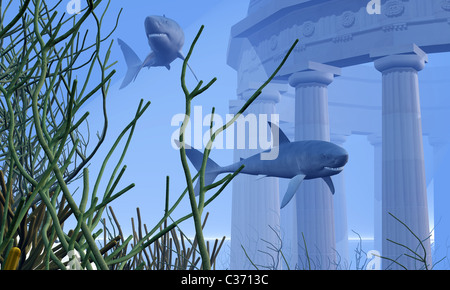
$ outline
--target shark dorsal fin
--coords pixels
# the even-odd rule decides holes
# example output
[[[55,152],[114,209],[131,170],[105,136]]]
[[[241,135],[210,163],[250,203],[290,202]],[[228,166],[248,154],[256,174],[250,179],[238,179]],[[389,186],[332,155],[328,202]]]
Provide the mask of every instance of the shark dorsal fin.
[[[276,125],[270,122],[268,122],[269,126],[274,127],[272,128],[277,129],[278,127],[279,133],[279,144],[291,143],[289,139],[281,129]]]

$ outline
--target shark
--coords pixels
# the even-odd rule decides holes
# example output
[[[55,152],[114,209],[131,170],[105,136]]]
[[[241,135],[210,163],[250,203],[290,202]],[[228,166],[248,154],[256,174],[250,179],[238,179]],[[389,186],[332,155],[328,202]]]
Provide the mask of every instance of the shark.
[[[177,22],[164,16],[154,16],[156,15],[146,17],[144,24],[146,35],[151,51],[144,61],[139,58],[132,48],[119,38],[118,43],[121,48],[123,54],[127,65],[127,72],[119,89],[123,89],[136,79],[140,71],[145,67],[165,67],[170,70],[172,62],[178,58],[184,61],[185,57],[182,51],[185,39],[185,36],[183,30]],[[188,63],[189,70],[190,69],[197,81],[199,80]]]
[[[343,171],[349,157],[348,152],[343,148],[333,143],[319,140],[311,140],[291,142],[282,130],[274,124],[268,123],[274,129],[279,129],[279,153],[278,158],[271,160],[264,160],[259,153],[230,165],[222,167],[209,158],[206,163],[205,176],[205,185],[212,184],[219,174],[226,173],[234,173],[244,165],[239,174],[258,175],[258,179],[266,177],[273,177],[286,178],[290,180],[287,190],[281,203],[281,208],[284,208],[291,200],[304,180],[308,180],[320,178],[327,184],[332,194],[334,195],[335,189],[331,176],[336,175]],[[186,148],[186,155],[197,170],[201,169],[203,158],[203,153],[191,147]],[[196,196],[199,192],[199,181],[195,189]]]

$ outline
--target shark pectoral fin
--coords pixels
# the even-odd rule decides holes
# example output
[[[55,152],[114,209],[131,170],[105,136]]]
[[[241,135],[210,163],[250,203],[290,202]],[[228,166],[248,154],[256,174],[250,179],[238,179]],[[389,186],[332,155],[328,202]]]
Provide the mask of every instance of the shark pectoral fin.
[[[154,66],[156,60],[156,56],[155,56],[154,52],[151,52],[146,58],[142,64],[142,67],[146,67],[150,68],[150,67]]]
[[[185,58],[184,54],[180,51],[177,53],[177,57],[184,61],[185,59]]]
[[[300,185],[306,176],[304,174],[300,174],[296,176],[290,181],[287,191],[285,194],[281,204],[281,209],[285,207],[290,201],[293,197],[297,191]]]
[[[335,188],[333,183],[331,177],[327,176],[328,177],[323,177],[321,178],[325,181],[329,188],[332,194],[334,195],[335,191]]]
[[[169,71],[171,68],[171,66],[170,65],[166,65],[166,67]]]

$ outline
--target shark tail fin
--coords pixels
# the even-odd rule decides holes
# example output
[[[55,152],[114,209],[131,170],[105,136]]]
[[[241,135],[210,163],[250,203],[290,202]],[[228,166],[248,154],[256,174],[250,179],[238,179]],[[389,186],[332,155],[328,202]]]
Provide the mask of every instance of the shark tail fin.
[[[128,69],[125,77],[121,85],[120,90],[128,85],[136,78],[142,67],[142,62],[138,56],[136,54],[125,42],[118,38],[118,42],[124,55],[125,59]]]
[[[213,183],[217,176],[222,173],[222,167],[212,160],[213,159],[208,158],[206,165],[205,172],[205,185],[209,185]],[[189,159],[198,172],[201,168],[204,156],[204,154],[197,150],[186,145],[186,154]],[[198,181],[194,189],[196,197],[200,192],[200,181]],[[177,142],[179,148],[179,142]]]

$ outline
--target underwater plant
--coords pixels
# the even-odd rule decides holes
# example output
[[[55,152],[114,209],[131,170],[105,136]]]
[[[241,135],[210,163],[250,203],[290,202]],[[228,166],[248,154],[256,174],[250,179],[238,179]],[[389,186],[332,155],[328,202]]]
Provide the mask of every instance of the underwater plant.
[[[62,269],[66,267],[60,259],[75,249],[80,253],[82,264],[91,269],[89,261],[93,261],[98,269],[107,269],[108,265],[102,255],[103,250],[98,248],[95,240],[99,234],[96,229],[106,205],[132,188],[133,183],[121,190],[115,190],[125,167],[115,179],[115,170],[102,198],[98,197],[103,170],[98,175],[93,189],[89,187],[89,171],[87,166],[104,141],[108,125],[106,99],[111,79],[115,72],[109,62],[110,51],[113,41],[109,43],[106,52],[102,54],[103,43],[107,42],[115,28],[103,38],[101,29],[109,3],[100,15],[97,11],[102,1],[87,1],[87,7],[78,15],[58,17],[58,8],[62,1],[50,7],[43,1],[22,0],[19,5],[16,1],[9,1],[5,7],[0,0],[1,19],[0,24],[0,89],[1,141],[0,164],[2,171],[0,180],[1,186],[0,261],[2,265],[13,247],[19,247],[22,253],[18,269],[49,269],[51,263]],[[80,108],[96,94],[101,94],[103,103],[104,127],[95,145],[89,144],[90,137],[81,133],[81,126],[87,126],[88,112],[79,117]],[[130,134],[122,156],[124,156],[137,122],[150,104],[141,102],[134,118],[123,130],[110,152],[114,151],[125,135]],[[82,178],[83,184],[81,201],[77,204],[69,187],[72,181]],[[92,41],[88,36],[88,29],[82,32],[82,28],[89,18],[96,24],[96,33]],[[76,227],[67,233],[63,231],[64,224],[70,216],[76,219]],[[18,13],[11,17],[6,14],[14,7],[18,7]],[[99,76],[99,81],[92,85],[93,75]],[[108,155],[101,170],[106,166]],[[88,206],[89,196],[92,202]]]
[[[394,264],[405,270],[408,270],[408,268],[400,262],[398,260],[403,256],[404,256],[415,261],[415,269],[409,269],[412,270],[431,270],[434,266],[429,265],[427,259],[427,255],[430,255],[432,253],[427,253],[424,243],[427,240],[431,238],[431,234],[424,239],[419,238],[417,235],[407,224],[391,213],[387,213],[398,222],[417,240],[417,244],[416,248],[412,248],[408,246],[388,238],[387,237],[387,241],[405,249],[406,252],[401,255],[395,259],[383,256],[379,257],[391,263],[386,264],[386,269],[390,269]],[[441,261],[442,259],[435,264],[435,265]]]
[[[127,167],[122,164],[139,120],[151,104],[140,100],[134,117],[122,130],[104,158],[93,185],[88,165],[103,144],[108,130],[107,97],[112,78],[116,72],[109,60],[111,49],[114,41],[110,39],[115,27],[103,37],[102,25],[110,2],[101,10],[102,0],[87,0],[87,7],[78,14],[58,16],[59,1],[51,7],[43,0],[21,0],[19,4],[11,0],[4,7],[0,1],[0,201],[0,262],[3,270],[8,262],[20,252],[17,269],[68,269],[76,256],[79,269],[169,269],[190,268],[211,269],[221,245],[216,241],[212,252],[203,235],[203,209],[218,196],[240,171],[234,173],[211,185],[205,186],[205,166],[215,137],[230,126],[251,104],[280,70],[297,43],[293,44],[278,68],[256,92],[229,123],[210,135],[202,168],[193,178],[187,163],[184,140],[185,120],[180,131],[180,156],[186,179],[187,187],[174,204],[169,207],[169,178],[167,178],[165,211],[159,222],[143,232],[139,214],[138,231],[125,238],[120,230],[117,235],[106,227],[105,214],[109,204],[133,188],[134,184],[118,188]],[[95,144],[90,144],[88,120],[89,112],[81,114],[83,106],[98,93],[102,98],[103,129]],[[203,30],[202,26],[184,61],[181,77],[181,84],[186,100],[186,118],[190,115],[191,103],[195,97],[203,93],[215,82],[215,78],[204,87],[201,80],[192,92],[186,86],[185,79],[186,69],[195,45]],[[190,218],[194,221],[196,236],[190,248],[185,246],[182,231],[176,232],[180,224]],[[192,212],[176,220],[170,216],[187,194],[190,200]],[[76,201],[71,184],[76,180],[81,182],[81,197]],[[90,40],[86,26],[88,19],[95,24],[96,35]],[[124,146],[115,165],[110,165],[109,161],[123,141]],[[114,168],[104,189],[100,187],[106,168]],[[75,219],[75,227],[67,231],[63,228],[69,219]],[[193,184],[198,178],[200,186],[200,193],[197,201]],[[11,17],[6,15],[16,4],[18,12]],[[207,200],[204,194],[215,188],[219,189]],[[171,260],[174,247],[179,254],[176,262]],[[103,246],[96,240],[104,234]],[[194,257],[198,247],[199,258]],[[116,28],[120,17],[120,11],[116,21]],[[95,82],[94,74],[100,77]]]
[[[274,79],[285,63],[299,41],[297,39],[287,52],[280,64],[270,77],[255,92],[235,115],[223,126],[212,132],[215,109],[213,106],[210,128],[210,137],[204,151],[202,165],[195,178],[193,180],[187,160],[186,149],[186,145],[184,137],[185,131],[189,121],[191,113],[191,105],[193,100],[212,86],[217,79],[213,78],[208,84],[202,87],[204,81],[200,81],[193,91],[189,91],[186,85],[185,78],[189,60],[193,52],[194,47],[204,28],[202,25],[183,63],[181,78],[181,83],[186,102],[185,117],[180,129],[180,156],[186,179],[193,219],[200,252],[202,259],[203,269],[210,269],[211,267],[206,245],[204,240],[201,222],[201,218],[204,207],[216,198],[243,168],[243,165],[233,173],[226,176],[220,180],[210,185],[205,184],[206,165],[210,154],[213,143],[216,137],[232,125],[258,97],[266,86]],[[198,203],[196,197],[193,182],[198,175],[199,182]],[[206,192],[221,186],[213,196],[209,199],[205,201]]]
[[[186,236],[180,228],[174,228],[163,236],[158,240],[154,242],[152,246],[145,249],[128,262],[123,269],[128,270],[138,269],[138,267],[144,270],[193,270],[197,269],[202,270],[200,263],[201,257],[198,257],[197,240],[196,238],[192,241]],[[134,219],[131,217],[134,244],[131,244],[132,247],[143,238],[143,233],[148,234],[148,227],[142,222],[139,208],[137,208],[137,225],[135,225]],[[123,235],[120,224],[116,217],[112,208],[110,206],[108,217],[110,221],[112,229],[108,229],[104,220],[105,229],[104,234],[108,233],[112,237],[117,237],[121,238]],[[207,244],[212,269],[215,269],[216,259],[225,241],[226,237],[224,235],[219,244],[219,239],[215,239],[212,249],[210,247],[209,240]],[[116,256],[125,256],[128,252],[126,247]],[[160,228],[161,231],[168,227],[167,219]],[[209,213],[207,213],[202,224],[202,229],[204,229]],[[116,243],[112,249],[113,251],[120,246]],[[105,236],[104,241],[108,240]],[[117,229],[118,235],[115,233]]]

